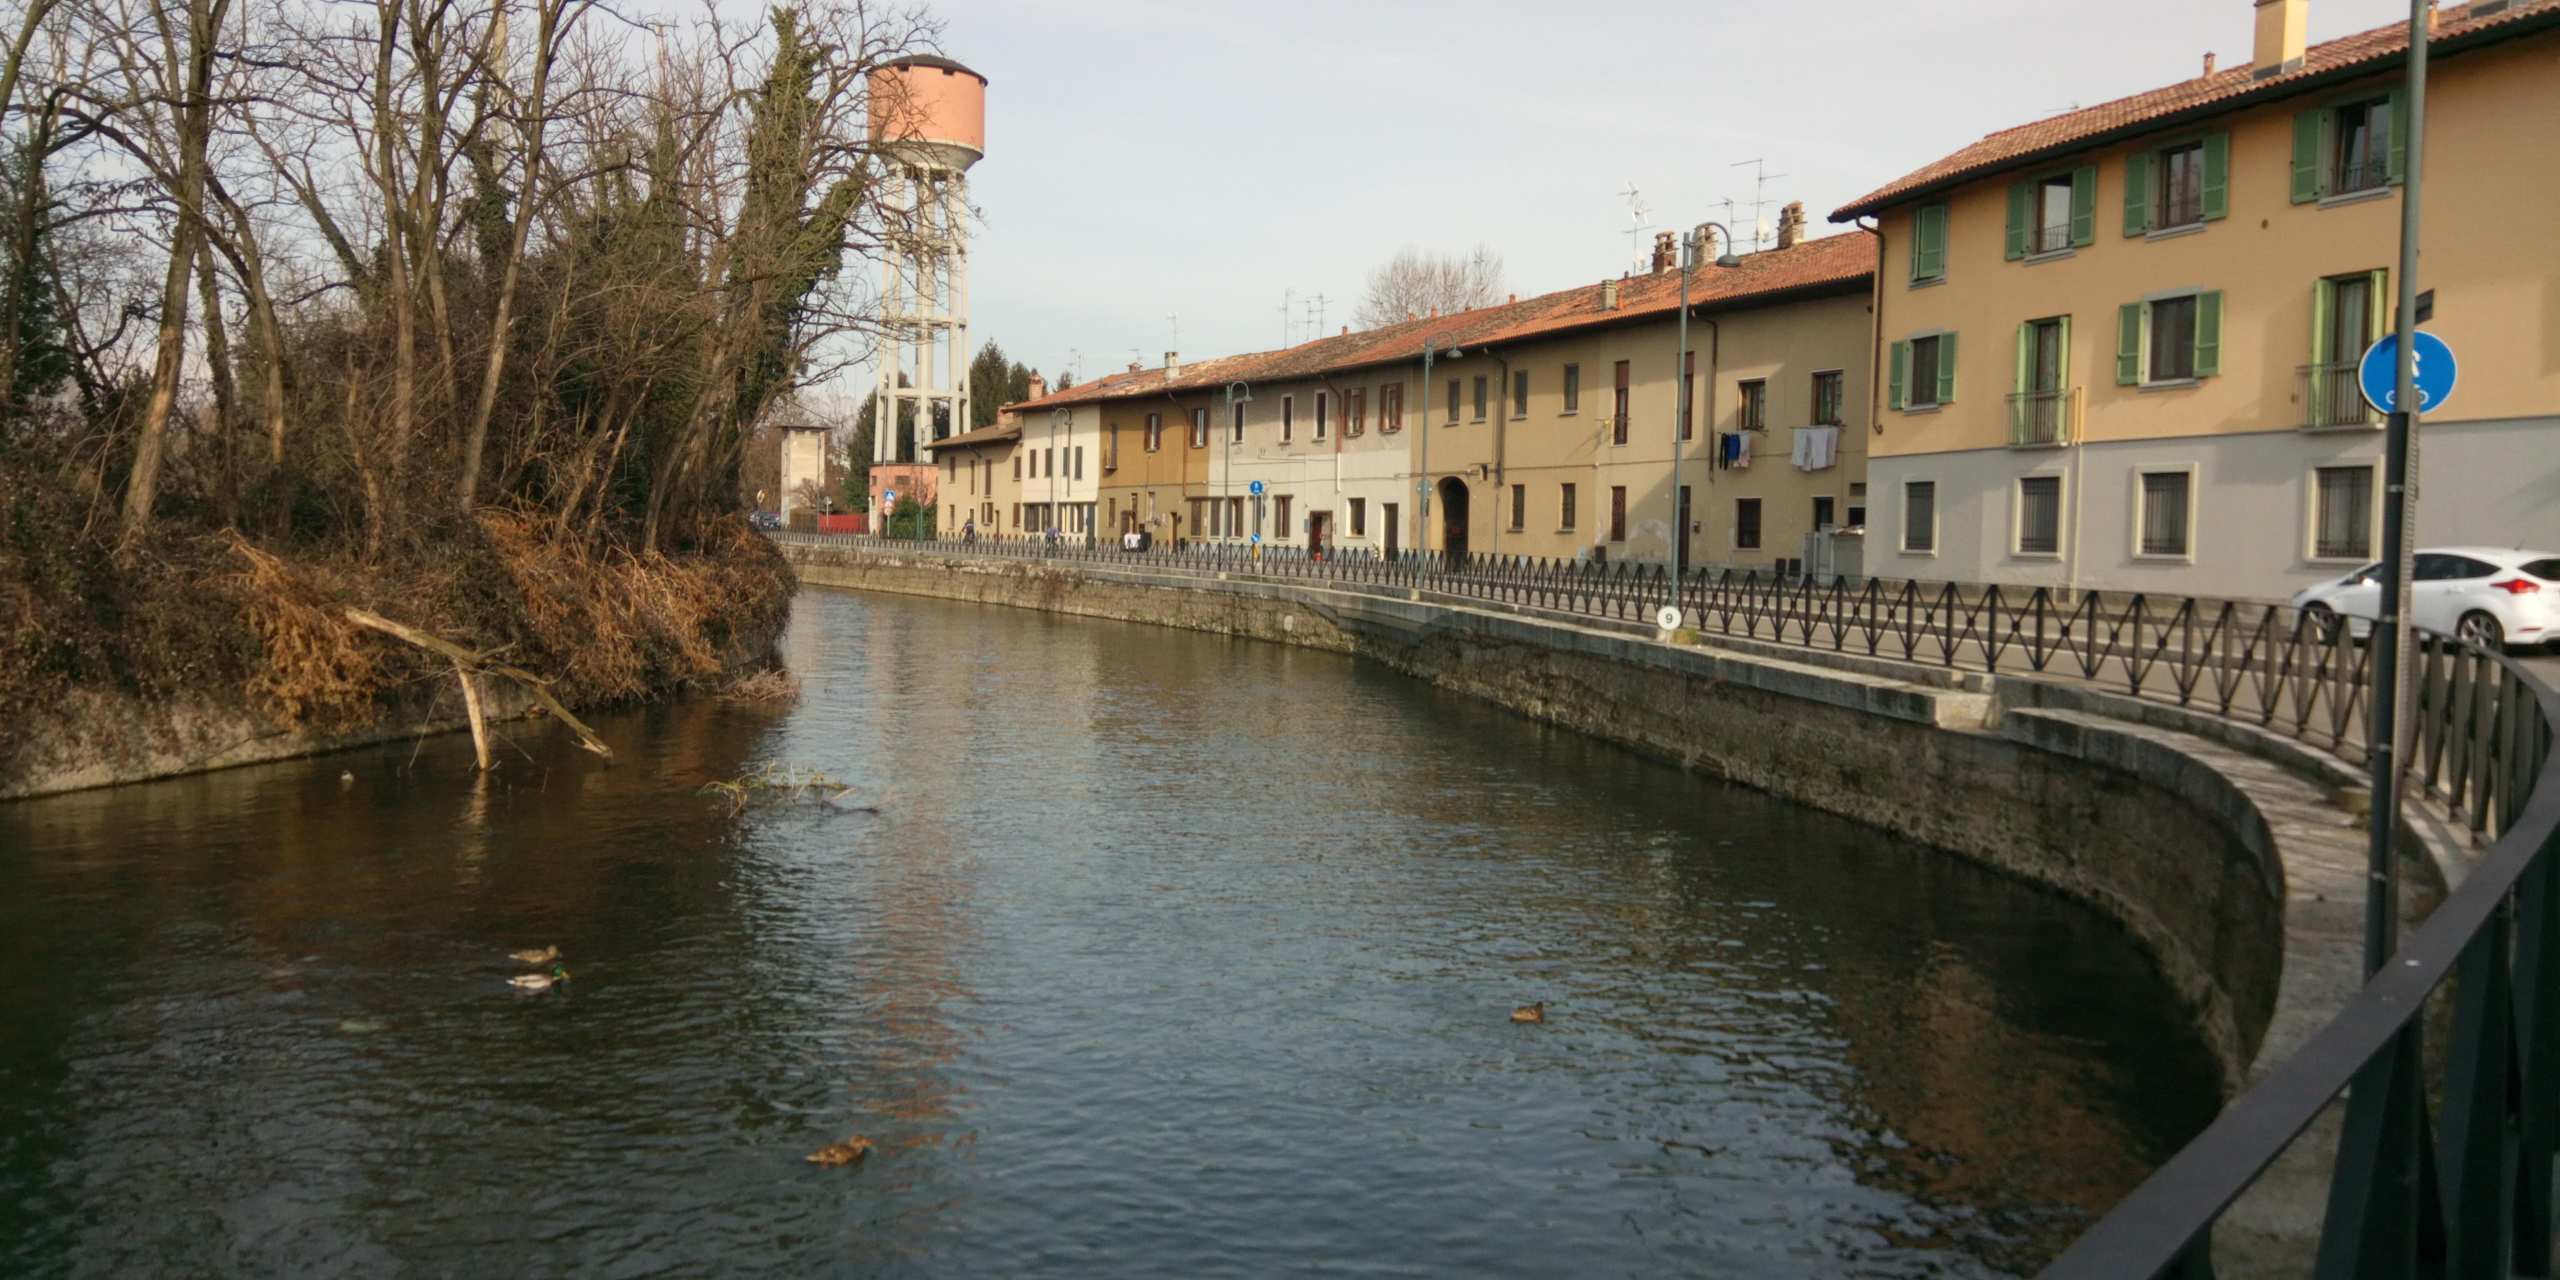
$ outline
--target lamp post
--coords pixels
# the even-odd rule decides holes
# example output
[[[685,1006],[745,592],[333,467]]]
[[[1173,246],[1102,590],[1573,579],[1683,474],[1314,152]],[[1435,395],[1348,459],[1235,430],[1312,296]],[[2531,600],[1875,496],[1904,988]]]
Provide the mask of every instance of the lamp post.
[[[1414,546],[1419,550],[1427,550],[1427,529],[1433,487],[1428,466],[1431,372],[1435,356],[1452,360],[1463,358],[1463,350],[1455,346],[1437,347],[1436,340],[1427,338],[1423,344],[1421,391],[1417,429],[1420,442]]]
[[[1061,436],[1068,433],[1071,422],[1071,410],[1062,406],[1052,412],[1050,446],[1052,452],[1048,460],[1048,471],[1050,498],[1049,528],[1062,528],[1058,488],[1058,477],[1055,462],[1055,451],[1060,448],[1058,441]]]
[[[1681,507],[1681,463],[1684,450],[1679,428],[1684,419],[1693,420],[1690,390],[1686,382],[1690,351],[1688,337],[1690,276],[1705,248],[1707,229],[1714,228],[1723,244],[1731,245],[1732,233],[1719,222],[1701,222],[1682,241],[1680,252],[1680,301],[1677,326],[1677,347],[1671,379],[1675,398],[1669,502],[1673,509],[1671,522],[1673,537],[1668,603],[1675,607],[1679,604],[1679,582],[1687,566],[1688,521]],[[1714,260],[1717,267],[1739,267],[1739,259],[1728,251]]]
[[[1249,385],[1241,380],[1229,382],[1226,387],[1227,422],[1221,427],[1225,439],[1222,449],[1222,479],[1220,489],[1221,510],[1218,518],[1227,524],[1226,536],[1230,541],[1236,536],[1230,503],[1232,498],[1232,451],[1236,433],[1238,406],[1251,401]]]

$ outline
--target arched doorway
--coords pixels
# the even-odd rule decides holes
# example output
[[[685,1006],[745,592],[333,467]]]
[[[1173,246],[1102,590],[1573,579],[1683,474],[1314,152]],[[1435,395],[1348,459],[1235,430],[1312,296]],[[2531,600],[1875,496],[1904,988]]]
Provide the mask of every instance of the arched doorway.
[[[1469,493],[1463,479],[1451,475],[1438,482],[1437,491],[1442,513],[1442,543],[1447,565],[1453,570],[1462,566],[1468,553]]]

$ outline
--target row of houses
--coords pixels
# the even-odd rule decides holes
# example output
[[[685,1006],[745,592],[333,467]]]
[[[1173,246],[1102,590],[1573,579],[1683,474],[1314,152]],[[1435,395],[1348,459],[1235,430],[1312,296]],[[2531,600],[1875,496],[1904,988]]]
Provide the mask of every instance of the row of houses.
[[[2306,47],[2307,0],[2257,0],[2253,61],[1988,136],[1833,212],[1844,233],[1807,239],[1801,208],[1789,206],[1773,250],[1683,265],[1668,232],[1658,239],[1650,271],[1272,351],[1128,370],[1008,407],[998,426],[934,442],[929,452],[946,528],[1109,536],[1143,526],[1160,540],[1665,561],[1679,548],[1687,563],[2266,598],[2370,560],[2378,551],[2380,423],[2355,392],[2354,360],[2390,323],[2410,115],[2398,89],[2408,46],[2400,25]],[[2480,1],[2438,10],[2431,36],[2421,283],[2435,295],[2432,329],[2461,355],[2459,389],[2420,431],[2421,537],[2432,544],[2560,545],[2560,112],[2560,0]]]

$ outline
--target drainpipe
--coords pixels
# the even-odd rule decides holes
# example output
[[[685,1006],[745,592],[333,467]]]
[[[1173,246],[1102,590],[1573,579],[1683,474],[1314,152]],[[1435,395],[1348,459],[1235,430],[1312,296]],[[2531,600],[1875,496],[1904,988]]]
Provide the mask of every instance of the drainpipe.
[[[1495,519],[1492,523],[1492,553],[1500,555],[1500,539],[1504,524],[1501,511],[1502,481],[1508,476],[1505,467],[1506,459],[1507,425],[1513,406],[1510,371],[1507,359],[1490,347],[1480,347],[1479,351],[1498,364],[1500,383],[1499,407],[1494,426],[1494,442],[1492,471],[1496,481]]]
[[[2085,473],[2085,440],[2078,428],[2085,405],[2076,388],[2065,392],[2073,402],[2069,406],[2075,430],[2069,446],[2072,454],[2071,495],[2072,522],[2069,545],[2066,556],[2066,599],[2076,599],[2082,533],[2084,525],[2085,497],[2083,480]]]

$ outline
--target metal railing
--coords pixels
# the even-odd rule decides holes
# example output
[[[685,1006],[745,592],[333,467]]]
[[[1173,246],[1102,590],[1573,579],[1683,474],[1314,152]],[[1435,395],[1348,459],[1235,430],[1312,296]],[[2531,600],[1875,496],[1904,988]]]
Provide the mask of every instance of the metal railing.
[[[2042,446],[2067,444],[2072,436],[2071,408],[2073,391],[2067,387],[2053,389],[2011,393],[2007,398],[2012,430],[2012,444],[2016,446]]]
[[[2445,636],[2415,637],[2406,784],[2489,847],[2482,861],[2341,1011],[2084,1235],[2044,1274],[2054,1280],[2211,1276],[2210,1232],[2225,1210],[2352,1083],[2318,1251],[2320,1276],[2551,1274],[2555,1152],[2560,1154],[2560,765],[2553,752],[2560,696],[2513,661]],[[796,543],[1104,565],[1177,575],[1257,577],[1409,592],[1563,617],[1642,623],[1675,598],[1691,626],[1724,636],[1966,670],[2079,678],[2128,695],[2197,709],[2363,763],[2367,652],[2335,619],[2249,602],[1878,579],[1789,577],[1711,567],[1673,579],[1661,566],[1490,555],[1399,554],[1197,543],[1133,554],[1111,546],[982,536],[976,543],[776,534]],[[2427,997],[2450,977],[2457,983],[2452,1037],[2431,1080],[2421,1050]]]
[[[2305,409],[2302,424],[2305,428],[2376,427],[2381,421],[2363,399],[2360,385],[2359,362],[2350,360],[2300,366],[2298,372],[2303,384]]]

